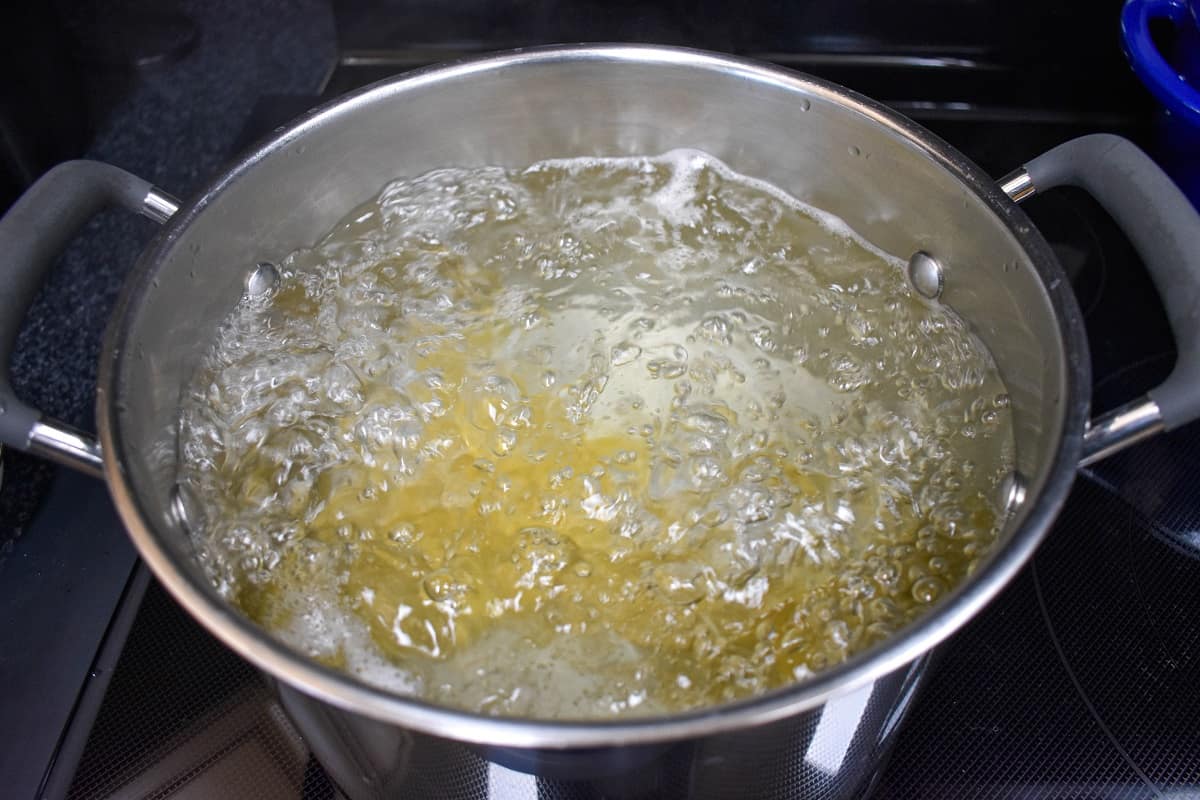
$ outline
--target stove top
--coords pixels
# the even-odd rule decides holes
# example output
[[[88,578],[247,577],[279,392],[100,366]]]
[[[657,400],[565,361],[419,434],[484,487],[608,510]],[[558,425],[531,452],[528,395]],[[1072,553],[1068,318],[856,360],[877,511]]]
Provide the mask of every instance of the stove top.
[[[1105,800],[1200,797],[1200,757],[1195,720],[1200,718],[1200,628],[1194,616],[1200,560],[1181,552],[1168,532],[1093,478],[1080,478],[1058,523],[1030,565],[982,614],[943,646],[871,798],[981,798]],[[192,622],[155,583],[143,576],[144,591],[128,638],[75,769],[47,787],[73,800],[116,797],[225,797],[334,798],[336,790],[287,721],[267,680]],[[483,764],[473,780],[448,781],[412,795],[450,800],[602,797],[592,784],[534,778],[496,764]],[[654,786],[629,797],[669,797]],[[776,797],[787,797],[787,776],[781,776]],[[458,763],[470,754],[448,754]]]
[[[941,649],[932,679],[923,692],[875,789],[875,797],[1147,798],[1200,790],[1200,744],[1193,721],[1200,718],[1200,629],[1196,588],[1200,579],[1200,489],[1192,479],[1197,432],[1185,430],[1083,472],[1058,523],[1029,567],[982,615]],[[245,796],[332,797],[335,789],[292,730],[264,679],[205,634],[151,583],[69,788],[70,798],[99,798],[137,786],[139,794],[201,796],[237,790]],[[1127,242],[1098,206],[1082,193],[1065,190],[1031,200],[1027,208],[1072,277],[1092,338],[1097,410],[1117,405],[1163,378],[1174,360],[1174,348],[1151,285]],[[926,124],[997,173],[1060,139],[1085,131],[1058,121],[1043,128],[1022,121],[925,119]],[[491,764],[487,783],[440,787],[445,797],[590,797],[594,786],[541,780]],[[265,127],[299,101],[294,98],[260,103],[250,127]],[[1138,325],[1138,337],[1126,336],[1131,323]],[[334,80],[352,81],[343,71]]]
[[[1082,472],[1063,512],[1031,563],[986,610],[943,646],[871,795],[878,798],[1121,798],[1200,797],[1200,521],[1200,425],[1150,440]],[[0,651],[24,655],[0,659],[1,730],[27,732],[1,750],[0,773],[43,798],[171,797],[334,798],[338,792],[288,721],[269,682],[194,623],[134,561],[101,484],[63,473],[50,481],[43,507],[0,561],[0,596],[31,598],[4,611]],[[1139,101],[1106,103],[1095,90],[1065,105],[1063,81],[1022,104],[1011,53],[973,26],[941,53],[896,45],[882,63],[878,50],[826,42],[781,54],[747,32],[761,29],[742,21],[740,47],[841,82],[885,101],[930,128],[996,176],[1070,137],[1103,130],[1145,140],[1148,116]],[[1057,190],[1024,206],[1070,275],[1086,319],[1091,343],[1097,413],[1139,395],[1166,375],[1174,361],[1174,345],[1152,285],[1127,241],[1099,207],[1081,191]],[[226,135],[222,152],[231,152],[322,100],[408,67],[482,48],[484,34],[423,48],[403,38],[416,16],[384,32],[361,22],[379,4],[360,0],[337,4],[342,41],[340,64],[315,92],[267,93],[245,108],[240,135]],[[412,796],[455,798],[587,798],[619,795],[592,783],[539,779],[460,752],[446,758],[476,758],[471,779],[427,763]],[[549,31],[557,24],[549,3],[518,4]],[[678,4],[664,3],[642,20],[647,39]],[[622,796],[674,796],[663,784],[628,786]],[[727,48],[674,28],[681,43]],[[955,4],[931,0],[914,5],[922,13]],[[535,35],[512,23],[513,45]],[[790,796],[787,776],[779,776],[776,797]],[[429,21],[445,14],[413,2]],[[848,15],[827,23],[826,31],[850,24]],[[65,619],[71,626],[50,628],[41,621]]]

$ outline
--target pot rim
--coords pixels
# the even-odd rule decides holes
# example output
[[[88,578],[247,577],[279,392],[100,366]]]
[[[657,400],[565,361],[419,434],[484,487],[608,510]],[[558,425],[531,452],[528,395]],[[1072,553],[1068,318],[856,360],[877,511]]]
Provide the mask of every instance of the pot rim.
[[[530,748],[591,748],[667,742],[720,733],[776,721],[816,707],[832,697],[904,667],[959,629],[1002,589],[1029,558],[1061,508],[1075,476],[1090,402],[1090,368],[1082,317],[1066,276],[1047,244],[1028,219],[987,174],[952,147],[912,121],[870,99],[832,83],[761,62],[698,50],[654,45],[588,44],[519,49],[421,69],[389,78],[330,101],[262,139],[175,214],[138,261],[126,282],[106,334],[99,370],[96,413],[107,482],[119,513],[143,559],[179,604],[226,645],[259,668],[311,696],[348,711],[427,734],[473,743]],[[222,600],[198,572],[177,564],[128,478],[117,406],[117,383],[128,349],[124,346],[141,297],[159,263],[190,223],[222,192],[271,153],[284,149],[324,122],[415,88],[480,72],[538,64],[580,61],[678,66],[726,74],[835,102],[886,128],[959,178],[1002,221],[1033,263],[1054,308],[1064,360],[1061,433],[1041,489],[1034,487],[1019,513],[1025,517],[978,571],[925,614],[890,638],[805,681],[731,703],[664,716],[610,720],[554,721],[481,715],[395,694],[319,663],[273,637]]]

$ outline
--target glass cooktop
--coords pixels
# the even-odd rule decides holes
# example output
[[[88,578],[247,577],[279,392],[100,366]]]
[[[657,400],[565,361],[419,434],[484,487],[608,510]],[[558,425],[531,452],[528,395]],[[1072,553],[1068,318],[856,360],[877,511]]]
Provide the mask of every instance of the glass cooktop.
[[[1194,720],[1200,719],[1200,580],[1200,487],[1194,479],[1199,432],[1185,429],[1081,473],[1065,510],[1031,564],[981,615],[940,649],[930,681],[924,688],[872,795],[881,798],[1148,798],[1200,792],[1200,745]],[[334,797],[335,789],[282,714],[265,679],[201,630],[151,580],[141,580],[147,587],[68,786],[67,797],[156,796]],[[1088,196],[1067,189],[1034,199],[1027,207],[1071,276],[1091,333],[1098,409],[1119,404],[1160,380],[1173,362],[1174,347],[1147,277],[1123,236]],[[1057,141],[1086,131],[1065,121],[1033,126],[1024,121],[929,120],[924,122],[997,175]],[[441,786],[445,797],[600,797],[589,784],[541,780],[492,764],[489,781]],[[268,128],[293,111],[291,98],[263,103],[252,126]],[[791,796],[783,777],[779,797]]]
[[[871,792],[875,798],[1075,798],[1079,800],[1200,797],[1200,500],[1200,425],[1152,440],[1081,473],[1065,509],[1032,561],[997,599],[938,651],[932,670]],[[39,792],[46,798],[335,798],[338,791],[289,723],[267,679],[205,633],[139,566],[127,584]],[[1174,360],[1174,347],[1153,288],[1126,240],[1094,202],[1078,191],[1060,190],[1027,202],[1027,210],[1072,278],[1091,336],[1097,412],[1135,397],[1166,375]],[[1104,129],[1144,140],[1144,114],[1098,110],[919,100],[916,92],[888,92],[896,77],[878,77],[869,60],[815,58],[800,66],[886,100],[931,129],[997,176],[1067,138]],[[647,781],[619,793],[585,781],[546,780],[483,761],[471,779],[418,763],[412,796],[454,798],[566,798],[675,796],[665,785]],[[67,541],[70,529],[109,531],[94,546],[120,548],[119,534],[102,486],[60,475],[36,524],[50,525]],[[325,87],[326,98],[429,59],[418,52],[399,59],[381,56],[365,32],[362,46],[333,73]],[[251,113],[239,147],[318,102],[322,97],[264,96]],[[785,774],[770,789],[778,798],[799,796]],[[994,54],[982,48],[971,55],[983,71]],[[949,82],[944,97],[959,96]],[[118,569],[107,583],[124,581]]]

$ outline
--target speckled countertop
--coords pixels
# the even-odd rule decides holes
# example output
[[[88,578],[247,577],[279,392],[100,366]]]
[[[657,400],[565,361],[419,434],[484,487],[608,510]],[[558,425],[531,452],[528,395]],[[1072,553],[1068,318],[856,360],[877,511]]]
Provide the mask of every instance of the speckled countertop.
[[[336,47],[333,17],[327,0],[183,0],[177,6],[197,24],[198,42],[187,55],[172,63],[136,73],[123,92],[114,92],[115,75],[94,71],[85,77],[92,106],[105,114],[84,156],[117,165],[184,199],[213,177],[234,154],[230,151],[257,101],[265,95],[316,94],[335,61]],[[100,340],[123,279],[154,232],[154,224],[122,212],[106,212],[91,222],[53,270],[25,320],[12,370],[15,387],[27,401],[55,417],[87,429],[93,428],[93,405]],[[55,469],[31,457],[5,451],[0,496],[0,551],[17,537],[36,510]]]

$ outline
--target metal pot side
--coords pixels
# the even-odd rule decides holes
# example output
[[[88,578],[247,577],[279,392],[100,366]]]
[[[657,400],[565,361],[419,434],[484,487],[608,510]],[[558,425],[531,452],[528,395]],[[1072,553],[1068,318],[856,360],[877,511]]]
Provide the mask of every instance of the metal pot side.
[[[485,748],[552,750],[675,745],[703,748],[707,737],[752,737],[759,726],[791,727],[822,718],[822,707],[878,686],[901,685],[909,665],[957,629],[1003,588],[1028,558],[1062,505],[1075,474],[1089,402],[1089,360],[1078,308],[1060,266],[1026,216],[989,177],[942,141],[881,105],[829,83],[749,61],[680,49],[638,46],[583,46],[520,51],[408,74],[370,87],[316,110],[260,143],[171,218],[130,275],[111,323],[101,364],[97,408],[106,477],[124,523],[149,566],[180,603],[228,646],[302,695],[397,728]],[[707,150],[744,174],[767,179],[813,205],[837,214],[873,243],[892,254],[930,253],[944,269],[942,299],[967,320],[995,357],[1012,396],[1024,501],[1009,518],[999,547],[968,581],[895,637],[805,682],[749,700],[669,717],[583,723],[494,718],[443,708],[386,692],[316,663],[272,638],[221,600],[198,567],[173,499],[179,394],[216,327],[240,296],[247,270],[311,243],[354,205],[375,194],[387,179],[449,165],[524,165],[542,158],[657,153],[679,147]]]

